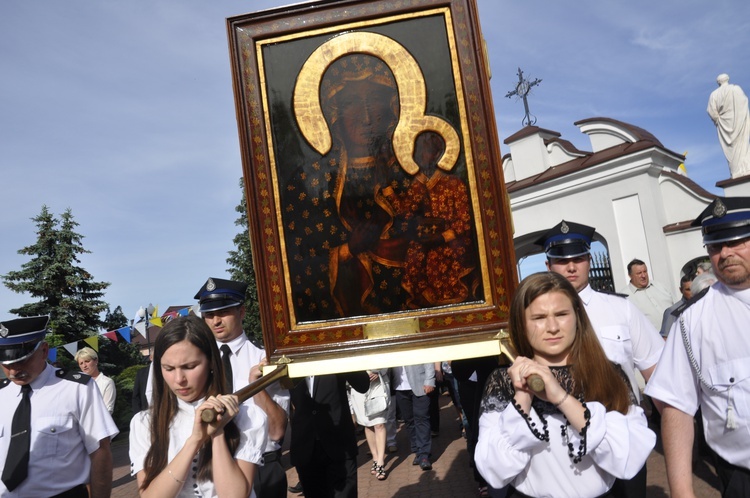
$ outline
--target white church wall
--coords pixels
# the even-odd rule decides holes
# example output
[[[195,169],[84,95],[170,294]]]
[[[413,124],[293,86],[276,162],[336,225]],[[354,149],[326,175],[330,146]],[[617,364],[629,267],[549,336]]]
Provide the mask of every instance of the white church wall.
[[[687,186],[675,179],[667,176],[660,176],[659,182],[667,224],[678,223],[694,219],[704,210],[711,200],[688,188]]]
[[[666,234],[666,240],[669,254],[671,255],[670,262],[672,273],[675,277],[670,289],[674,293],[677,289],[682,267],[690,261],[696,258],[708,256],[703,246],[701,232],[699,228],[694,228],[690,230]]]
[[[627,263],[636,258],[646,261],[651,279],[668,289],[675,300],[680,296],[676,286],[682,266],[687,261],[703,254],[699,231],[689,229],[665,234],[665,227],[694,219],[711,200],[710,194],[688,183],[684,183],[664,172],[676,172],[684,157],[658,145],[644,148],[635,147],[598,164],[589,164],[583,169],[572,169],[554,179],[555,166],[565,168],[570,154],[558,143],[553,142],[545,147],[543,139],[552,137],[554,133],[540,129],[535,133],[509,143],[512,159],[504,162],[508,182],[520,181],[552,168],[543,180],[510,193],[515,232],[514,236],[518,257],[529,257],[540,249],[532,245],[535,239],[562,219],[594,226],[609,250],[615,288],[621,289],[628,284]],[[626,125],[603,118],[580,122],[579,129],[588,135],[595,153],[619,145],[639,142],[643,138]]]
[[[612,200],[612,205],[615,221],[614,225],[618,236],[620,253],[619,257],[620,263],[619,270],[621,274],[623,268],[627,269],[627,264],[633,259],[637,258],[645,262],[653,279],[655,277],[647,240],[639,194]],[[613,262],[613,273],[616,267]],[[621,285],[618,290],[625,286]]]
[[[673,274],[663,233],[665,221],[660,192],[652,175],[653,163],[646,154],[637,160],[602,166],[598,171],[595,166],[577,174],[568,175],[561,179],[546,182],[511,194],[511,206],[513,213],[516,238],[530,233],[545,231],[563,219],[593,226],[606,240],[610,255],[615,285],[618,290],[628,283],[626,264],[635,257],[647,262],[651,277],[666,286],[671,282]],[[630,198],[638,200],[621,201]]]
[[[518,181],[539,174],[549,168],[549,156],[543,142],[543,138],[538,134],[533,134],[522,138],[510,144],[511,154],[515,160],[513,164],[514,175]]]

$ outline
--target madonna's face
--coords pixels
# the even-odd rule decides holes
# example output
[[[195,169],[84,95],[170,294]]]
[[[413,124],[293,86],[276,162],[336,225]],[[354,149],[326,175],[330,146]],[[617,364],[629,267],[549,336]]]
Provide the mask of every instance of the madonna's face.
[[[354,152],[374,153],[391,126],[395,121],[395,117],[391,108],[391,102],[395,91],[383,86],[365,80],[349,82],[336,96],[336,105],[338,109],[340,129],[349,151]]]

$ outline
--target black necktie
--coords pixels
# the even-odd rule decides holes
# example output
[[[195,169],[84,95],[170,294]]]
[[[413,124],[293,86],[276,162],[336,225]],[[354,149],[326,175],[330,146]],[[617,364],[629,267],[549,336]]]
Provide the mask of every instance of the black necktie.
[[[232,366],[230,360],[230,356],[233,354],[230,348],[227,344],[223,344],[220,349],[222,352],[222,360],[226,382],[226,386],[228,393],[233,393],[233,375]]]
[[[12,422],[10,443],[4,469],[2,475],[2,480],[9,491],[12,491],[26,479],[28,473],[28,469],[30,445],[30,431],[31,411],[30,394],[33,389],[27,384],[22,386],[22,398],[15,412]]]

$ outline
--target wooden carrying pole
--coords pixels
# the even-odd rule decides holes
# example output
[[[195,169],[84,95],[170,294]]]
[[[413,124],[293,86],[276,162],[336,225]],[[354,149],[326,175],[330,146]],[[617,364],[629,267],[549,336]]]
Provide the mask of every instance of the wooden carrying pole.
[[[272,372],[265,375],[241,389],[232,394],[238,397],[238,402],[242,403],[267,387],[274,382],[288,376],[288,368],[286,364],[277,366]],[[204,423],[210,423],[214,421],[216,417],[216,412],[212,409],[206,409],[201,413],[201,418]]]
[[[500,345],[501,354],[505,355],[511,362],[515,362],[516,356],[515,351],[508,335],[505,335],[501,332],[498,337]],[[545,388],[543,379],[538,374],[533,374],[528,376],[526,380],[530,388],[536,393],[543,392]]]

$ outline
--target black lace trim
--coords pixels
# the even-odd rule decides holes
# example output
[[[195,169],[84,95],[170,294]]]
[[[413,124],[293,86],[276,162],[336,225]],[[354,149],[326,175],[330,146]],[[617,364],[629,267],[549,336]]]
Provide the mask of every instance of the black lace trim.
[[[507,367],[502,367],[494,370],[487,380],[485,385],[480,407],[480,415],[485,412],[502,411],[512,402],[515,392],[510,378],[507,373]],[[572,376],[570,365],[560,367],[549,367],[551,371],[565,391],[575,396],[582,401],[584,397],[575,394],[575,382]],[[561,412],[552,404],[535,397],[532,402],[532,407],[541,416]],[[614,366],[627,386],[631,405],[637,405],[638,403],[635,395],[632,391],[629,379],[620,365],[612,362]]]
[[[494,370],[487,380],[484,391],[480,407],[480,415],[485,412],[502,411],[513,401],[515,393],[510,377],[508,376],[506,367],[502,367]],[[561,367],[549,367],[551,371],[565,391],[574,395],[575,389],[575,384],[569,366],[563,366]],[[535,397],[532,402],[532,408],[536,411],[539,416],[543,416],[561,412],[553,403],[543,401],[539,398]]]

